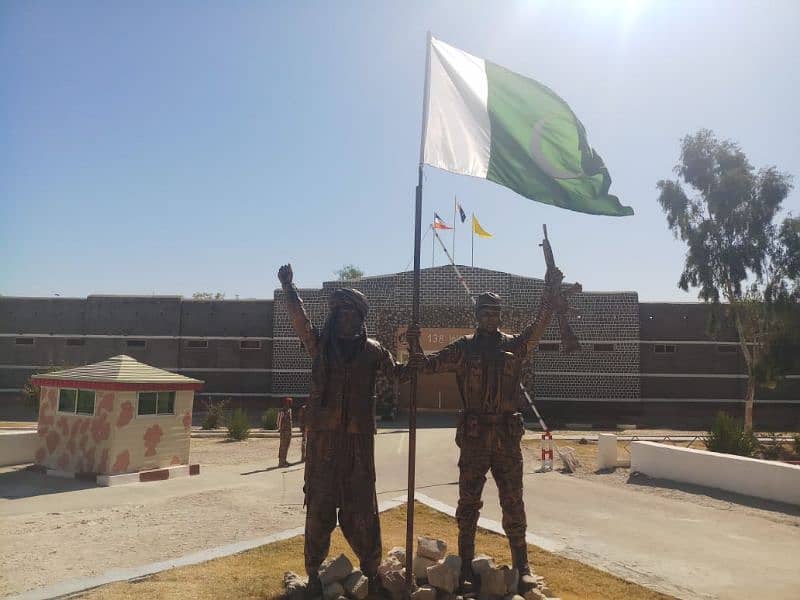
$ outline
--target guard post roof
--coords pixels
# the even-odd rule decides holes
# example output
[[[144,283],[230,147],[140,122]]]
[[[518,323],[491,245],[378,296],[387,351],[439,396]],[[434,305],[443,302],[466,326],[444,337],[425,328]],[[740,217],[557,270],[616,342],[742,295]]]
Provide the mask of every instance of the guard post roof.
[[[140,362],[127,355],[118,355],[101,362],[63,370],[33,375],[30,381],[35,385],[68,388],[77,388],[136,391],[140,390],[155,391],[199,390],[204,385],[203,381],[154,367]]]

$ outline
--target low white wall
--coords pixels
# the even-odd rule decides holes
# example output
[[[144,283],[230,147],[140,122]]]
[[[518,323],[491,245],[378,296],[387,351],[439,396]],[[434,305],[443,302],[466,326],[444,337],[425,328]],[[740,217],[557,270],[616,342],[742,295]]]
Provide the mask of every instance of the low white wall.
[[[6,466],[33,463],[39,441],[37,433],[34,429],[33,431],[12,431],[0,433],[0,466]]]
[[[631,470],[653,477],[711,487],[746,495],[800,505],[800,467],[788,464],[678,447],[652,442],[637,441],[631,444]]]

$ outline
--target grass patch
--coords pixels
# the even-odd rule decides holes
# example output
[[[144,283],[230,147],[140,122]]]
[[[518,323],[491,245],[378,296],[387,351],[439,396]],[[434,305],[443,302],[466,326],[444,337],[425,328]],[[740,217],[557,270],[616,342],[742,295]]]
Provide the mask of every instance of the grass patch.
[[[289,569],[304,575],[303,558],[303,536],[267,545],[233,556],[217,559],[197,565],[173,569],[136,582],[120,582],[101,587],[79,596],[84,599],[111,600],[134,598],[143,600],[167,598],[184,599],[277,599],[282,593],[282,575]],[[664,600],[673,598],[642,587],[578,562],[530,546],[530,556],[535,572],[545,577],[551,590],[563,600],[592,599]],[[457,538],[457,526],[454,518],[417,503],[415,513],[415,531],[417,535],[430,535],[446,540],[453,552]],[[385,555],[392,546],[405,546],[406,514],[405,505],[380,514]],[[477,538],[477,551],[491,555],[500,563],[510,563],[510,555],[506,537],[479,528]],[[354,555],[337,527],[332,537],[331,555],[343,552],[357,565]]]
[[[0,421],[0,427],[27,428],[36,428],[38,423],[38,422],[34,420],[32,421]]]

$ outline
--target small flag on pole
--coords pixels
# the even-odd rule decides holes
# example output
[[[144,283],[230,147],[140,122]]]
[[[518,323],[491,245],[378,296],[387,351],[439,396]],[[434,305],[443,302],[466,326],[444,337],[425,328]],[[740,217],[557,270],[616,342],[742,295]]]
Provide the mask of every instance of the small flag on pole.
[[[447,230],[454,229],[447,225],[444,221],[438,214],[434,212],[434,218],[433,227],[434,229]]]
[[[431,37],[429,51],[429,69],[425,99],[421,162],[448,171],[490,180],[532,200],[575,211],[597,215],[620,216],[633,215],[632,208],[622,205],[617,197],[608,193],[611,182],[610,175],[601,158],[589,145],[586,131],[567,103],[549,88],[534,80],[472,55]]]
[[[472,223],[473,233],[478,236],[484,238],[490,238],[494,235],[488,232],[482,227],[477,219],[473,213],[472,218]]]
[[[466,220],[466,216],[465,212],[459,202],[456,199],[456,206],[459,213],[460,219],[463,224]]]

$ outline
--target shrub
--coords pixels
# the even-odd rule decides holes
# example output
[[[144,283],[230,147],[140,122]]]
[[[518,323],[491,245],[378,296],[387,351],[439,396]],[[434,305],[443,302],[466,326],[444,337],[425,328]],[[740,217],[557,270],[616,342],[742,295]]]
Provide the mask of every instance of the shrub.
[[[743,422],[735,419],[724,412],[718,412],[706,444],[709,451],[751,457],[758,446],[758,442],[752,431],[744,428]]]
[[[779,460],[781,453],[781,445],[776,433],[771,433],[770,436],[772,438],[770,442],[764,443],[760,443],[759,445],[763,458],[767,460]]]
[[[249,420],[244,410],[240,408],[234,411],[228,424],[228,439],[239,441],[247,439],[250,433],[250,425]]]
[[[796,434],[794,437],[794,454],[800,457],[800,434]]]
[[[268,408],[262,415],[261,419],[262,425],[262,429],[268,430],[272,430],[277,429],[277,420],[279,412],[277,408]]]
[[[207,430],[213,429],[224,426],[225,420],[225,412],[231,399],[226,399],[215,403],[210,398],[204,401],[206,411],[206,415],[202,423],[202,429]]]

